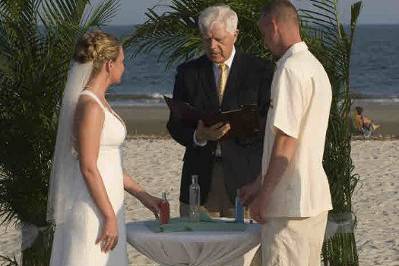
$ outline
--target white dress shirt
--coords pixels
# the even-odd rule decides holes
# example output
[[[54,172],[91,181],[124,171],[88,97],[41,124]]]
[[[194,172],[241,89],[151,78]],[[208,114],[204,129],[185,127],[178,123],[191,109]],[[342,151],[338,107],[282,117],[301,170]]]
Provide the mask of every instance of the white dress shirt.
[[[328,76],[320,62],[313,56],[304,42],[299,42],[290,47],[277,63],[277,67],[273,79],[271,93],[271,101],[265,131],[264,146],[262,162],[262,177],[266,174],[268,169],[277,128],[291,137],[297,139],[297,147],[294,155],[289,165],[271,195],[267,212],[267,217],[313,217],[332,208],[331,199],[328,181],[322,164],[326,133],[328,124],[332,94],[331,87]]]
[[[232,52],[230,56],[224,63],[227,67],[227,73],[229,74],[236,52],[234,45],[233,48]],[[219,64],[215,63],[213,63],[213,69],[215,81],[217,83],[219,82],[220,73]],[[208,143],[207,142],[206,140],[201,142],[198,141],[196,137],[196,129],[193,135],[193,139],[194,145],[203,147],[204,146]],[[221,156],[220,145],[219,146],[218,144],[216,154],[217,152],[217,156]],[[219,84],[216,84],[217,88],[219,85]]]

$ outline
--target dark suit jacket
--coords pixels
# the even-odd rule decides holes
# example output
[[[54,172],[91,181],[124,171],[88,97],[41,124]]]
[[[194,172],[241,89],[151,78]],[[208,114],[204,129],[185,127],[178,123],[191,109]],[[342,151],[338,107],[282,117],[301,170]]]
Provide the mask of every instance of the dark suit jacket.
[[[186,102],[203,111],[208,112],[224,111],[236,109],[245,104],[257,104],[264,128],[270,96],[270,89],[273,71],[271,63],[263,61],[255,57],[243,54],[237,51],[232,64],[224,93],[224,97],[221,106],[219,104],[212,63],[205,55],[201,57],[178,66],[173,94],[173,98]],[[186,147],[183,166],[180,191],[180,201],[189,203],[189,187],[191,183],[191,175],[198,174],[201,193],[201,205],[206,202],[211,183],[211,176],[217,142],[209,141],[205,147],[195,146],[193,140],[194,128],[185,127],[182,122],[171,113],[167,125],[170,134],[177,142]],[[263,148],[263,140],[264,130],[258,136],[244,139],[240,138],[229,139],[221,142],[222,161],[227,192],[233,203],[237,188],[255,179],[260,174]]]

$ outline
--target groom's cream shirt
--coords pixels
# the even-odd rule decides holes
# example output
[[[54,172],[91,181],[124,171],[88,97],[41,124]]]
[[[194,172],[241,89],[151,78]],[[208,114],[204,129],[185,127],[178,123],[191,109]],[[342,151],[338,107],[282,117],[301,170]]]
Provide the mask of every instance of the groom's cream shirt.
[[[332,208],[328,181],[322,163],[326,133],[332,96],[331,87],[328,77],[322,65],[309,51],[305,43],[300,41],[287,50],[277,63],[277,68],[273,79],[271,93],[271,100],[265,132],[265,137],[262,164],[262,177],[266,174],[268,167],[277,128],[298,141],[297,149],[291,162],[271,196],[267,212],[268,217],[312,217]]]

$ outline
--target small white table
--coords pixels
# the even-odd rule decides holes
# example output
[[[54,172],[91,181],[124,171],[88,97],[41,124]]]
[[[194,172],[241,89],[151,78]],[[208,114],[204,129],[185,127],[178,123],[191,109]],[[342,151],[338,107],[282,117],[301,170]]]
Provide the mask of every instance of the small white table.
[[[239,266],[249,266],[260,244],[261,236],[261,226],[258,224],[248,224],[247,229],[242,232],[228,232],[224,231],[200,232],[187,232],[157,233],[151,232],[143,222],[127,223],[127,241],[140,252],[156,262],[164,266]]]

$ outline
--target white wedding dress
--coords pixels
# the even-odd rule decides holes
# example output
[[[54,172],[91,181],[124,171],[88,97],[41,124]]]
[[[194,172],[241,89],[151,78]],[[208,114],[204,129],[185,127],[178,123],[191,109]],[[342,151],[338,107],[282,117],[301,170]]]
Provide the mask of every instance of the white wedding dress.
[[[66,215],[65,222],[61,225],[57,226],[54,238],[50,266],[128,266],[127,247],[124,208],[124,197],[123,176],[121,152],[121,146],[126,137],[126,128],[120,117],[114,112],[104,106],[94,93],[85,90],[80,94],[89,96],[99,104],[105,113],[105,117],[101,137],[97,165],[110,200],[118,221],[119,236],[117,246],[111,251],[107,253],[101,252],[100,244],[94,244],[101,233],[103,218],[90,195],[79,167],[79,162],[77,159],[74,168],[74,177],[73,192],[70,196],[73,200],[71,211]],[[70,152],[74,152],[72,146]]]

